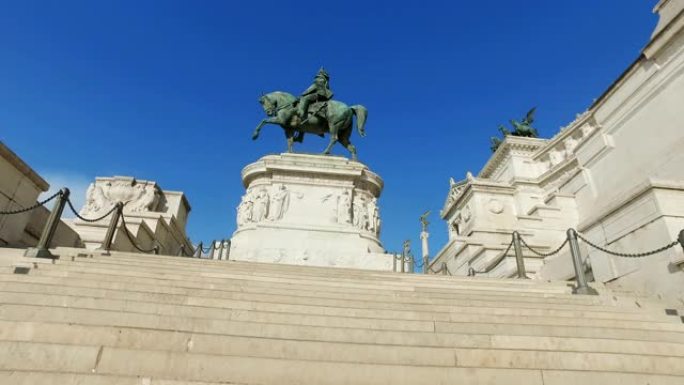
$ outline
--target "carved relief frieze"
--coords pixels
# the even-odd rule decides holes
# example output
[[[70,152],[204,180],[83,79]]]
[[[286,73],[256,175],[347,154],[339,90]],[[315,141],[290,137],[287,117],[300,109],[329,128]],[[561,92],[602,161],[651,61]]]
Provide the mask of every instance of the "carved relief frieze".
[[[113,206],[119,202],[124,202],[124,211],[130,213],[156,212],[161,204],[161,191],[155,182],[139,181],[133,178],[115,177],[116,178],[100,179],[90,185],[86,193],[86,202],[79,214],[88,217],[96,216],[110,210]]]

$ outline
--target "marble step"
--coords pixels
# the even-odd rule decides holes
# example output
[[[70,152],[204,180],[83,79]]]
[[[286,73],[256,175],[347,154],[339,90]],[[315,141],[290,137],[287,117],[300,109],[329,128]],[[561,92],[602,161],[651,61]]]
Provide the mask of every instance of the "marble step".
[[[215,382],[221,381],[251,383],[296,384],[381,384],[475,383],[543,383],[540,370],[593,371],[682,376],[684,372],[684,359],[677,357],[658,357],[637,355],[557,352],[540,353],[525,350],[493,351],[482,349],[454,349],[448,356],[448,362],[422,366],[381,364],[356,361],[346,362],[325,360],[336,357],[336,353],[328,351],[328,347],[318,347],[319,359],[312,360],[271,358],[153,350],[120,348],[94,345],[76,345],[7,341],[0,341],[0,370],[25,370],[38,367],[44,370],[77,373],[89,373],[166,378],[180,380]]]
[[[343,325],[373,328],[421,328],[417,330],[431,330],[433,321],[464,323],[469,322],[579,326],[592,325],[598,327],[612,327],[679,331],[684,331],[684,325],[675,317],[662,316],[660,320],[633,320],[624,318],[593,318],[593,312],[587,311],[584,317],[569,317],[545,315],[511,314],[466,313],[454,310],[449,313],[437,313],[421,312],[422,316],[396,317],[398,312],[381,314],[372,309],[355,312],[354,308],[306,307],[287,308],[282,306],[278,311],[274,311],[280,304],[276,300],[265,306],[250,306],[250,302],[240,304],[242,308],[235,308],[236,302],[211,298],[187,297],[183,303],[173,304],[155,302],[143,297],[137,298],[123,294],[120,299],[92,296],[87,293],[73,293],[69,295],[56,293],[63,288],[51,287],[29,287],[33,292],[20,291],[10,288],[5,291],[0,291],[0,303],[73,307],[77,308],[96,309],[156,314],[177,315],[218,319],[248,320],[256,322],[285,323],[308,322],[338,322]]]
[[[242,355],[277,358],[294,358],[311,360],[325,359],[318,355],[307,356],[312,349],[325,346],[337,355],[335,359],[348,362],[359,360],[366,362],[415,365],[432,365],[442,361],[448,366],[454,349],[506,350],[585,352],[639,355],[659,357],[668,356],[684,358],[684,344],[646,341],[547,337],[526,337],[499,335],[469,337],[464,335],[452,334],[438,345],[426,343],[422,345],[414,344],[379,343],[375,341],[342,341],[326,340],[324,335],[317,339],[284,338],[242,336],[188,332],[170,330],[46,322],[12,321],[0,320],[0,340],[66,344],[100,345],[114,347],[215,354]]]
[[[547,292],[542,289],[537,292],[521,291],[511,288],[500,288],[493,284],[489,285],[487,290],[467,285],[453,285],[447,288],[442,288],[439,293],[433,291],[425,292],[406,285],[396,286],[396,284],[375,284],[371,285],[361,284],[337,283],[333,280],[318,281],[284,278],[268,278],[234,274],[170,274],[141,271],[137,269],[114,269],[95,264],[79,265],[70,265],[64,263],[29,269],[28,274],[40,274],[45,271],[62,272],[61,276],[75,276],[79,274],[93,274],[109,280],[122,279],[149,282],[153,282],[157,285],[174,285],[180,282],[192,285],[202,285],[215,288],[225,286],[229,287],[237,285],[248,286],[263,286],[273,288],[289,288],[307,291],[339,292],[347,295],[364,294],[400,296],[404,293],[410,293],[427,299],[438,300],[446,298],[451,298],[455,295],[480,296],[494,297],[514,295],[522,300],[535,301],[548,301],[560,298],[566,303],[587,304],[602,303],[603,298],[592,296],[585,296],[569,295],[570,288],[566,293],[558,292]],[[17,267],[7,267],[4,272],[14,272]]]
[[[114,272],[133,272],[138,275],[149,277],[153,275],[157,277],[171,279],[178,279],[190,277],[237,279],[276,283],[280,282],[287,283],[307,282],[308,284],[325,287],[355,288],[369,290],[390,290],[413,291],[419,288],[423,290],[435,292],[443,291],[447,293],[454,290],[463,289],[469,289],[483,291],[515,291],[519,293],[564,294],[568,293],[572,290],[567,283],[557,284],[549,284],[542,282],[533,282],[524,286],[508,283],[509,279],[505,281],[471,279],[470,281],[459,279],[435,281],[423,277],[422,282],[408,282],[401,279],[402,275],[398,274],[396,279],[364,277],[354,279],[346,278],[337,278],[333,280],[326,277],[314,277],[291,274],[281,274],[249,273],[238,270],[227,269],[217,270],[208,269],[200,270],[193,270],[191,266],[169,268],[165,265],[161,265],[134,263],[117,263],[117,261],[104,259],[75,259],[74,261],[64,260],[57,260],[53,266],[76,266],[83,269],[95,268]]]
[[[4,385],[63,385],[67,384],[74,385],[185,385],[240,385],[232,382],[198,382],[183,380],[177,381],[152,377],[126,376],[72,373],[65,373],[46,371],[8,371],[0,370],[0,383]],[[591,384],[595,383],[602,384],[638,385],[648,384],[653,385],[680,385],[682,380],[680,376],[647,375],[641,374],[607,372],[541,370],[539,371],[527,371],[533,376],[524,384],[537,385],[575,385],[579,383]],[[506,383],[504,378],[495,378],[488,372],[488,377],[480,380],[473,376],[460,379],[458,384],[469,385],[473,384],[482,385],[488,385]],[[266,382],[261,385],[281,384],[278,382],[270,383]],[[517,372],[512,372],[516,379],[520,378]],[[257,385],[255,384],[241,383],[244,385]]]
[[[136,255],[124,256],[114,253],[110,256],[104,256],[97,253],[92,254],[69,255],[59,261],[97,261],[117,263],[122,264],[126,263],[138,265],[149,265],[157,267],[162,266],[166,268],[178,267],[182,270],[188,269],[210,271],[219,271],[226,270],[234,272],[238,271],[250,274],[271,275],[279,274],[284,275],[294,275],[305,278],[337,277],[341,280],[353,280],[358,278],[367,279],[386,280],[391,277],[393,281],[425,283],[452,282],[457,281],[477,284],[479,282],[493,282],[503,285],[511,285],[516,287],[533,286],[539,286],[540,282],[549,287],[559,286],[564,287],[561,282],[546,282],[529,280],[507,279],[506,280],[482,277],[454,277],[438,275],[404,274],[389,272],[361,270],[353,270],[341,268],[297,266],[290,265],[268,264],[253,262],[219,261],[205,261],[193,258]]]
[[[589,306],[601,305],[618,308],[635,306],[631,304],[623,306],[610,297],[592,297],[567,295],[531,295],[519,294],[513,291],[505,292],[483,292],[465,289],[451,292],[447,295],[433,295],[417,292],[399,292],[391,290],[385,290],[374,293],[356,292],[312,286],[305,283],[278,283],[272,284],[245,280],[225,279],[191,279],[174,280],[146,277],[142,278],[135,275],[110,274],[108,271],[63,268],[45,268],[32,270],[27,276],[58,279],[81,282],[96,281],[108,284],[130,284],[139,287],[152,287],[167,292],[178,293],[192,291],[214,291],[216,296],[233,296],[237,293],[252,294],[278,294],[305,297],[327,298],[331,300],[412,304],[421,305],[447,305],[466,300],[473,301],[512,301],[518,304],[532,303],[537,304]],[[14,273],[14,269],[0,270],[0,275],[6,277]]]
[[[187,295],[216,300],[231,300],[299,305],[351,308],[440,312],[451,312],[456,307],[499,307],[507,309],[541,309],[583,311],[593,311],[623,313],[644,313],[644,309],[611,306],[600,303],[593,305],[575,304],[563,298],[535,298],[517,297],[514,293],[501,297],[486,296],[471,298],[465,293],[459,298],[435,300],[397,296],[367,298],[361,299],[353,295],[327,295],[319,291],[272,292],[271,288],[262,293],[248,288],[225,291],[220,289],[221,285],[198,283],[192,284],[181,281],[157,281],[143,280],[148,287],[141,287],[137,278],[117,276],[105,276],[98,274],[83,275],[66,271],[57,271],[46,269],[37,269],[29,275],[11,274],[0,274],[0,282],[34,282],[49,285],[71,287],[83,287],[89,290],[111,288],[115,290],[136,291],[156,302],[177,303],[185,303]],[[664,309],[659,309],[655,314],[664,314]],[[128,285],[138,285],[135,289]],[[566,298],[573,299],[573,295]]]
[[[192,382],[183,380],[177,381],[147,377],[133,376],[104,375],[84,373],[65,373],[50,371],[34,371],[0,370],[0,384],[7,385],[116,385],[240,385],[240,384],[224,382]]]
[[[86,251],[86,255],[95,255],[99,258],[111,259],[124,258],[130,260],[150,260],[150,262],[167,264],[174,263],[186,266],[191,265],[206,265],[218,267],[232,266],[230,267],[240,266],[246,270],[263,270],[274,269],[278,271],[284,270],[303,271],[313,270],[323,272],[333,271],[338,273],[341,269],[345,274],[350,270],[366,275],[389,277],[394,281],[398,279],[412,279],[436,281],[444,281],[464,279],[468,282],[490,282],[496,285],[501,285],[504,280],[506,284],[533,285],[549,285],[535,280],[517,280],[513,279],[505,280],[486,278],[466,278],[399,274],[384,272],[370,272],[361,270],[280,265],[245,262],[234,262],[203,260],[188,258],[157,256],[141,254],[121,253],[114,253],[109,257],[99,257],[100,254]],[[684,308],[677,304],[673,304],[651,298],[640,298],[625,294],[618,296],[611,296],[611,304],[630,307],[651,308],[659,312],[666,308],[677,308],[684,314]],[[450,297],[451,293],[441,293],[439,289],[435,290],[428,288],[408,286],[404,284],[395,287],[392,291],[397,292],[403,291],[416,293],[423,292],[430,293],[430,298]],[[16,263],[18,259],[24,261],[39,261],[47,264],[50,261],[22,258],[19,249],[5,249],[11,253],[0,253],[0,265],[8,265]],[[335,290],[347,292],[372,292],[373,290],[367,288],[355,289],[347,287],[323,287],[327,291]],[[243,281],[244,284],[254,285],[275,286],[275,282]],[[568,282],[555,282],[551,285],[561,286],[567,291]],[[75,257],[76,253],[82,253],[85,249],[69,249],[76,259],[85,259]],[[575,296],[575,300],[579,299],[592,301],[587,296]],[[387,291],[387,288],[380,291]],[[35,263],[38,267],[40,263]]]
[[[431,311],[404,309],[391,309],[321,306],[306,304],[290,304],[285,301],[261,302],[216,297],[212,291],[175,294],[160,293],[152,288],[148,291],[143,291],[123,285],[93,290],[93,287],[78,285],[72,279],[66,285],[56,280],[48,284],[43,280],[38,280],[34,276],[30,281],[20,276],[0,275],[0,292],[16,293],[57,294],[94,300],[118,300],[154,303],[157,308],[172,305],[186,305],[188,309],[215,308],[241,310],[248,310],[319,315],[416,320],[434,320],[447,321],[451,319],[452,314],[465,315],[482,314],[492,316],[524,316],[570,318],[590,320],[595,319],[606,319],[630,321],[679,323],[680,318],[666,315],[664,312],[656,314],[647,311],[633,312],[607,312],[599,307],[587,310],[560,310],[541,308],[481,306],[461,306],[451,305],[448,311]],[[84,293],[84,287],[90,289]],[[94,280],[101,287],[102,283]]]
[[[26,304],[0,304],[0,319],[11,321],[31,320],[36,321],[109,325],[193,331],[245,335],[236,331],[256,325],[260,328],[272,327],[279,328],[292,332],[298,328],[322,328],[343,338],[348,333],[358,330],[381,331],[390,331],[421,334],[430,333],[447,333],[501,335],[625,339],[684,343],[684,333],[678,330],[607,327],[598,327],[591,324],[580,326],[572,326],[553,324],[524,324],[468,322],[414,321],[380,320],[355,318],[328,317],[281,314],[260,314],[253,312],[237,313],[236,319],[213,319],[201,317],[189,317],[83,308],[70,308],[62,306],[30,305]],[[663,326],[679,326],[675,324],[659,324]],[[286,333],[282,338],[288,338]]]

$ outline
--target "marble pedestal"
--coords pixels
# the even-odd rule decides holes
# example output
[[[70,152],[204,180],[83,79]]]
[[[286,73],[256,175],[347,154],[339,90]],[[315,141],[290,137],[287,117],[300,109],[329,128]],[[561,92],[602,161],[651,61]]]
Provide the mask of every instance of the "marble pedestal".
[[[237,228],[231,240],[230,260],[238,260],[320,266],[330,266],[382,270],[392,270],[392,255],[386,254],[378,238],[381,224],[377,200],[383,188],[382,179],[361,163],[341,157],[300,154],[267,155],[242,170],[242,179],[246,192],[237,208]]]

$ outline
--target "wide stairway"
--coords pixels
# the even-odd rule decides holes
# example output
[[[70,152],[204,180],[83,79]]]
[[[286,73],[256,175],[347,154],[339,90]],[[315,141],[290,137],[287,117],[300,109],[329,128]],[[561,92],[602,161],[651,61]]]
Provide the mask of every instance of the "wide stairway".
[[[684,325],[681,310],[659,302],[618,295],[598,286],[599,296],[572,295],[569,283],[399,274],[355,270],[219,261],[113,252],[109,257],[79,249],[58,249],[59,261],[22,258],[22,250],[0,249],[0,385],[68,384],[97,385],[264,384],[283,385],[316,384],[523,384],[527,385],[660,384],[684,385]]]

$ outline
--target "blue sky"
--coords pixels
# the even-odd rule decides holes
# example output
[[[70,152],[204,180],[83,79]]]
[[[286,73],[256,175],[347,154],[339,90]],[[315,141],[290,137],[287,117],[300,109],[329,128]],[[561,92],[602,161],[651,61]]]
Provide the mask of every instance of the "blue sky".
[[[259,141],[252,142],[249,135],[264,114],[256,100],[261,92],[280,90],[298,93],[307,87],[321,64],[328,69],[335,97],[349,104],[364,104],[369,110],[366,139],[353,135],[361,160],[384,178],[386,186],[380,201],[385,248],[399,251],[402,239],[411,238],[418,256],[419,214],[431,208],[432,254],[446,242],[446,227],[438,214],[447,193],[449,176],[461,180],[469,169],[476,174],[490,156],[489,141],[499,124],[521,116],[532,106],[538,106],[536,126],[543,137],[550,137],[586,108],[636,59],[658,19],[651,11],[655,1],[632,0],[424,1],[417,2],[225,1],[32,1],[0,2],[0,138],[53,185],[69,184],[83,196],[86,184],[97,176],[128,175],[157,181],[164,189],[185,191],[192,206],[188,231],[193,241],[229,237],[235,229],[235,209],[244,190],[240,181],[240,168],[264,155],[284,151],[285,143],[280,127],[265,126]],[[320,152],[328,141],[310,135],[298,151]],[[340,145],[333,152],[347,155]]]

